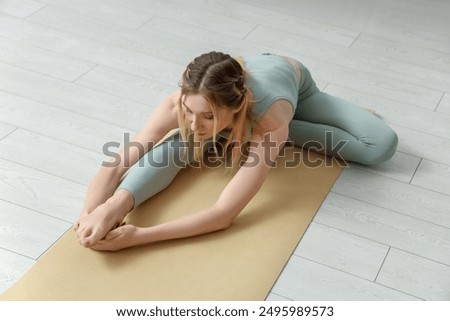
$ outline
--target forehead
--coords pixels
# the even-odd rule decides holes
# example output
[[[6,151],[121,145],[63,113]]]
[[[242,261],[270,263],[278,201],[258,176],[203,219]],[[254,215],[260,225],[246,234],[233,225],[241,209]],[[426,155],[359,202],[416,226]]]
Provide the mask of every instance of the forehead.
[[[184,96],[183,100],[183,104],[191,110],[197,112],[211,112],[212,110],[211,106],[209,103],[202,95],[198,94],[193,94],[195,95],[188,95]]]

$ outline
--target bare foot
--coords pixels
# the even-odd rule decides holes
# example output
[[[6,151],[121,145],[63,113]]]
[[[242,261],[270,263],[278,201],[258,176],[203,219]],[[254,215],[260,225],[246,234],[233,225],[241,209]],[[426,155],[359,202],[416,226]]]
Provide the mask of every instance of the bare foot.
[[[125,216],[132,208],[133,199],[130,193],[125,190],[119,190],[104,203],[100,205],[93,211],[89,214],[79,219],[75,228],[80,244],[86,247],[92,247],[99,241],[104,238],[107,233],[121,224]]]

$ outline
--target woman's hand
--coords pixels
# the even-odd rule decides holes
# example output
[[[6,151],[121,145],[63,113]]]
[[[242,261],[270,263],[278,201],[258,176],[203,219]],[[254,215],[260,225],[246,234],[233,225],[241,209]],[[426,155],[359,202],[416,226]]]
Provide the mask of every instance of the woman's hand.
[[[76,231],[80,225],[80,223],[83,219],[89,215],[89,213],[85,210],[83,209],[80,214],[80,215],[76,221],[75,221],[73,225],[73,229]]]
[[[116,251],[130,247],[134,246],[139,245],[139,241],[137,237],[139,233],[140,228],[130,224],[126,224],[128,225],[123,225],[115,229],[110,231],[103,239],[99,241],[91,248],[95,250],[104,251]]]

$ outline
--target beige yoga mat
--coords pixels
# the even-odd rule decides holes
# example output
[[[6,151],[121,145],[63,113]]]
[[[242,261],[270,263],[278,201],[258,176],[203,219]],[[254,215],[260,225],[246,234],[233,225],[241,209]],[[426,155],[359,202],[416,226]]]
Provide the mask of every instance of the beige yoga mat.
[[[308,154],[312,167],[305,165],[306,151],[286,147],[286,155],[278,159],[277,167],[272,170],[260,191],[227,230],[190,238],[157,243],[116,252],[98,252],[81,247],[77,242],[74,231],[69,231],[35,264],[29,272],[2,296],[1,300],[162,300],[264,300],[321,204],[341,171],[341,167],[335,161],[333,166],[326,166],[323,156],[312,153]],[[220,169],[187,169],[182,171],[168,188],[134,210],[127,218],[127,222],[142,226],[157,224],[205,207],[213,203],[231,176]]]

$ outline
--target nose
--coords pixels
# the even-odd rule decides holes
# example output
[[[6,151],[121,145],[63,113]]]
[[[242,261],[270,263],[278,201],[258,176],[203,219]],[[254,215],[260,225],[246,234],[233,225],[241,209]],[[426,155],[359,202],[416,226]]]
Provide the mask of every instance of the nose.
[[[195,116],[193,116],[191,120],[191,124],[190,124],[192,132],[193,131],[199,131],[197,130],[201,129],[202,125],[198,118]]]

